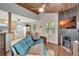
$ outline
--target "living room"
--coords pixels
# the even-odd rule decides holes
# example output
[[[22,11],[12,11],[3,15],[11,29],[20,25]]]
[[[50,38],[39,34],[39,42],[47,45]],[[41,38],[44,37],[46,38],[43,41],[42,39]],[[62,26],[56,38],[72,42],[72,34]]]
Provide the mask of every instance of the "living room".
[[[3,53],[5,55],[15,55],[13,56],[20,55],[37,55],[42,56],[40,55],[49,56],[72,56],[76,55],[77,56],[79,55],[78,46],[79,46],[78,39],[79,38],[78,35],[79,35],[78,32],[79,31],[78,28],[78,24],[79,24],[78,20],[79,14],[78,16],[79,12],[79,4],[77,3],[72,3],[74,4],[68,3],[31,3],[33,4],[29,3],[10,3],[12,4],[6,3],[2,3],[4,4],[0,4],[0,33],[2,33],[6,35],[5,36],[10,38],[7,38],[7,40],[5,40],[4,45],[6,46],[6,48],[4,47],[5,54]],[[19,48],[16,47],[17,51],[19,52],[19,54],[14,52],[14,48],[12,48],[12,52],[10,49],[12,47],[17,43],[24,40],[27,35],[27,32],[32,32],[30,33],[35,34],[36,32],[41,36],[45,38],[46,38],[44,44],[41,39],[40,44],[39,41],[34,45],[36,46],[30,47],[33,45],[31,40],[29,43],[32,45],[28,47],[31,49],[30,50],[29,54],[25,53],[24,49],[23,51],[18,50]],[[41,11],[39,10],[40,8],[45,9]],[[24,50],[24,54],[21,54],[23,52]],[[69,20],[69,22],[67,21],[64,20]],[[25,47],[27,46],[22,45]],[[73,24],[73,25],[70,24],[74,23]],[[6,42],[7,42],[6,45],[5,42]],[[4,33],[9,33],[7,34]],[[28,48],[27,51],[28,53]],[[46,43],[46,47],[45,45]],[[28,44],[28,41],[27,42]],[[47,49],[44,49],[45,48]],[[35,51],[37,52],[34,52]]]

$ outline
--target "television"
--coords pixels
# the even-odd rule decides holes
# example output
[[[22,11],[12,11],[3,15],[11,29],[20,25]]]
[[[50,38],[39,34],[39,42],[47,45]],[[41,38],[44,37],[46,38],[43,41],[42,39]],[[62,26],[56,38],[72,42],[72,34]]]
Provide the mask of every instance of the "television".
[[[76,16],[72,16],[74,17],[70,17],[65,19],[59,20],[59,28],[62,29],[76,29]]]

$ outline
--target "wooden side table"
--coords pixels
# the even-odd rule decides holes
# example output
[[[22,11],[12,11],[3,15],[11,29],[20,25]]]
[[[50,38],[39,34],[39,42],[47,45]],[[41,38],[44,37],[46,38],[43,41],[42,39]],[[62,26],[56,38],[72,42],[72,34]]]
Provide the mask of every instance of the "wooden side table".
[[[45,45],[46,47],[47,39],[45,36],[40,36],[40,38],[42,38]]]

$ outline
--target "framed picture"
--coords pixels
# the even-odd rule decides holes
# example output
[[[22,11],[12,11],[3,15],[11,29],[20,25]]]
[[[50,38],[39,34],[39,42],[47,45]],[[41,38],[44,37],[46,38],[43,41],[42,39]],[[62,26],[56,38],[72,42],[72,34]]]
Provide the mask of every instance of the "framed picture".
[[[76,16],[72,16],[74,17],[70,17],[65,19],[59,20],[59,28],[64,29],[76,29]]]

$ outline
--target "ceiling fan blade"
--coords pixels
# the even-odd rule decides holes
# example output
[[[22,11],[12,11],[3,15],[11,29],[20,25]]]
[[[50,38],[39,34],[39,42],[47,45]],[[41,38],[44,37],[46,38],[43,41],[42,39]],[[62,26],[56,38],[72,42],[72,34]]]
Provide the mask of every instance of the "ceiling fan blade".
[[[40,8],[31,8],[31,10],[38,10]]]
[[[43,3],[42,8],[45,8],[46,6],[46,4],[44,4]]]

